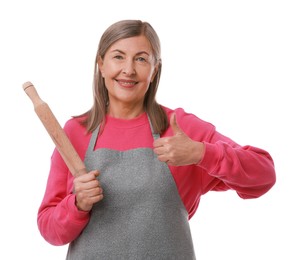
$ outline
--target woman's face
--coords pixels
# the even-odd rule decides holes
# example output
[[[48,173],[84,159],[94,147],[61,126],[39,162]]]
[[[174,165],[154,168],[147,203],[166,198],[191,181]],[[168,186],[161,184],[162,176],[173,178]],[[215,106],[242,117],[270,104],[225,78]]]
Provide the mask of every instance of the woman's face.
[[[157,65],[154,58],[150,43],[145,36],[138,36],[119,40],[112,45],[111,46],[106,53],[104,59],[98,62],[100,70],[105,82],[109,95],[109,106],[130,106],[143,108],[144,97],[157,71]]]

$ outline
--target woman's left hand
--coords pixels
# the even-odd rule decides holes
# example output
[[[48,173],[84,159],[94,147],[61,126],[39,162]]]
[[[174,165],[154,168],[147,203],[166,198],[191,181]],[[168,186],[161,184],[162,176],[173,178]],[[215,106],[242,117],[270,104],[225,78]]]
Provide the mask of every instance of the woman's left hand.
[[[173,130],[173,136],[160,138],[154,141],[154,152],[158,155],[158,159],[162,162],[166,162],[166,163],[174,166],[178,166],[194,164],[198,164],[202,158],[204,151],[204,144],[200,142],[195,141],[188,137],[180,128],[177,123],[175,114],[173,114],[170,119],[170,124]]]

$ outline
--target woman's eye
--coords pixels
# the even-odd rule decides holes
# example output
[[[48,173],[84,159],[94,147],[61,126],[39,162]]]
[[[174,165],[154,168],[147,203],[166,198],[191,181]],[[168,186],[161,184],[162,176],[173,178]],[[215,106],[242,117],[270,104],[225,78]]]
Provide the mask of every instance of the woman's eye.
[[[139,57],[135,59],[138,61],[143,62],[147,61],[146,60],[146,59],[142,57]]]
[[[121,55],[117,55],[113,57],[116,59],[123,59],[123,57]]]

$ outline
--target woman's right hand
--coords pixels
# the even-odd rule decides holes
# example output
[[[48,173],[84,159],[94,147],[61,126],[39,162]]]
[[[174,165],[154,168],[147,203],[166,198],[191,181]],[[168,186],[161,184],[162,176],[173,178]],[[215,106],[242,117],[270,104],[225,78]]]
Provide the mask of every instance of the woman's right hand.
[[[86,211],[90,211],[95,203],[98,202],[103,199],[103,191],[97,178],[99,175],[99,171],[97,170],[93,170],[86,174],[83,174],[75,178],[73,182],[74,184],[74,192],[76,196],[76,205],[79,210]]]

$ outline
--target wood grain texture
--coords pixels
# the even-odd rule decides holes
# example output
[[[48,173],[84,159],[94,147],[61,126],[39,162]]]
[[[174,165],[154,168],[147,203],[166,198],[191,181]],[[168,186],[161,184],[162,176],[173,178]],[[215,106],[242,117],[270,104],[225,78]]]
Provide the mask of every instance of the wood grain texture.
[[[69,169],[73,176],[77,176],[86,173],[86,168],[83,162],[76,151],[69,139],[54,115],[47,103],[44,102],[39,96],[34,86],[31,82],[27,82],[22,85],[24,90],[31,100],[34,106],[34,110],[49,134],[55,145]]]

